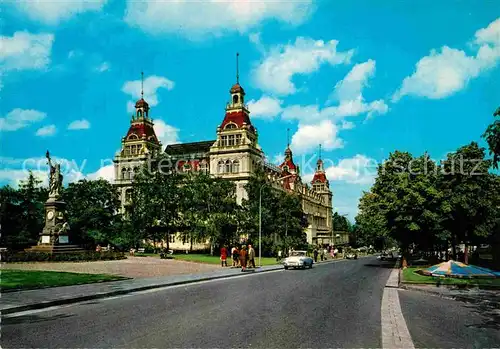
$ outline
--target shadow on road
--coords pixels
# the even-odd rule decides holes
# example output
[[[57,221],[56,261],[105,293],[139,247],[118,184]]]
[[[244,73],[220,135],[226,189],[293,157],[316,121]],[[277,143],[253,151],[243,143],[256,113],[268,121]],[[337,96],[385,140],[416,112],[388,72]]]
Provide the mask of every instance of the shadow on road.
[[[467,327],[486,328],[500,330],[500,294],[495,292],[481,291],[476,295],[466,295],[456,296],[455,299],[468,304],[465,305],[474,313],[480,316],[484,320],[479,323],[468,324]]]

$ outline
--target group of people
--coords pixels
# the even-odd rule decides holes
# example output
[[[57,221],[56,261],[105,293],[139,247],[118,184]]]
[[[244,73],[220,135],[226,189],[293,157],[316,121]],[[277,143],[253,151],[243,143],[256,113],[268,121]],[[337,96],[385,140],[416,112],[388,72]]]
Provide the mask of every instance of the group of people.
[[[252,245],[248,245],[248,249],[246,245],[242,245],[239,249],[235,245],[229,252],[225,245],[222,247],[220,252],[221,266],[226,267],[228,266],[227,261],[229,257],[232,261],[232,267],[240,267],[243,271],[247,268],[255,268],[255,251]]]

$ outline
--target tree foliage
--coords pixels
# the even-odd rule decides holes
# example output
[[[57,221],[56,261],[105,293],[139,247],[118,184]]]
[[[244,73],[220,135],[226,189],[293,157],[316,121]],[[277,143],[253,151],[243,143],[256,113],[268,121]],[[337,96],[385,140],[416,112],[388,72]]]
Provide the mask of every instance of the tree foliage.
[[[484,137],[489,145],[490,155],[493,155],[493,166],[497,169],[500,162],[500,107],[498,107],[492,116],[497,117],[492,124],[490,124],[483,135],[483,139]]]

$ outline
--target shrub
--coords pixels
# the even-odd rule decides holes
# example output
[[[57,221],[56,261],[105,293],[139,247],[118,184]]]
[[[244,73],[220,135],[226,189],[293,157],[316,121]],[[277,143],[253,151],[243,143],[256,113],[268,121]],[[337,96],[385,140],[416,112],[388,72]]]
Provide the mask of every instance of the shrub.
[[[37,262],[48,261],[52,262],[75,261],[85,261],[108,260],[116,260],[125,259],[126,257],[124,253],[108,252],[98,252],[88,251],[90,252],[78,253],[69,253],[53,254],[42,252],[28,252],[6,253],[2,254],[2,262]]]

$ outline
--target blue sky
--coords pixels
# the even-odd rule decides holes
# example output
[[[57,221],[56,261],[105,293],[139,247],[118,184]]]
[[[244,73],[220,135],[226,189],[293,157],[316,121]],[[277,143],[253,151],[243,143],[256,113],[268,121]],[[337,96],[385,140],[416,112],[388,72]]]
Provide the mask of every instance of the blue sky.
[[[279,160],[286,146],[289,127],[292,149],[306,181],[310,179],[317,156],[318,144],[322,145],[336,210],[354,219],[360,194],[371,186],[376,165],[396,149],[419,155],[427,150],[437,161],[447,153],[474,140],[486,146],[480,138],[499,102],[500,21],[497,2],[443,1],[398,2],[394,1],[335,1],[253,2],[249,1],[213,2],[180,1],[176,2],[98,0],[92,1],[75,0],[2,3],[1,42],[0,183],[16,183],[26,175],[25,168],[31,168],[41,177],[45,176],[44,155],[47,148],[64,166],[67,180],[112,176],[111,161],[129,124],[131,103],[140,95],[140,71],[145,73],[145,98],[150,104],[158,135],[164,144],[214,139],[217,125],[222,121],[230,87],[235,81],[235,53],[240,52],[240,82],[246,90],[252,121],[259,131],[259,141],[271,162]]]

